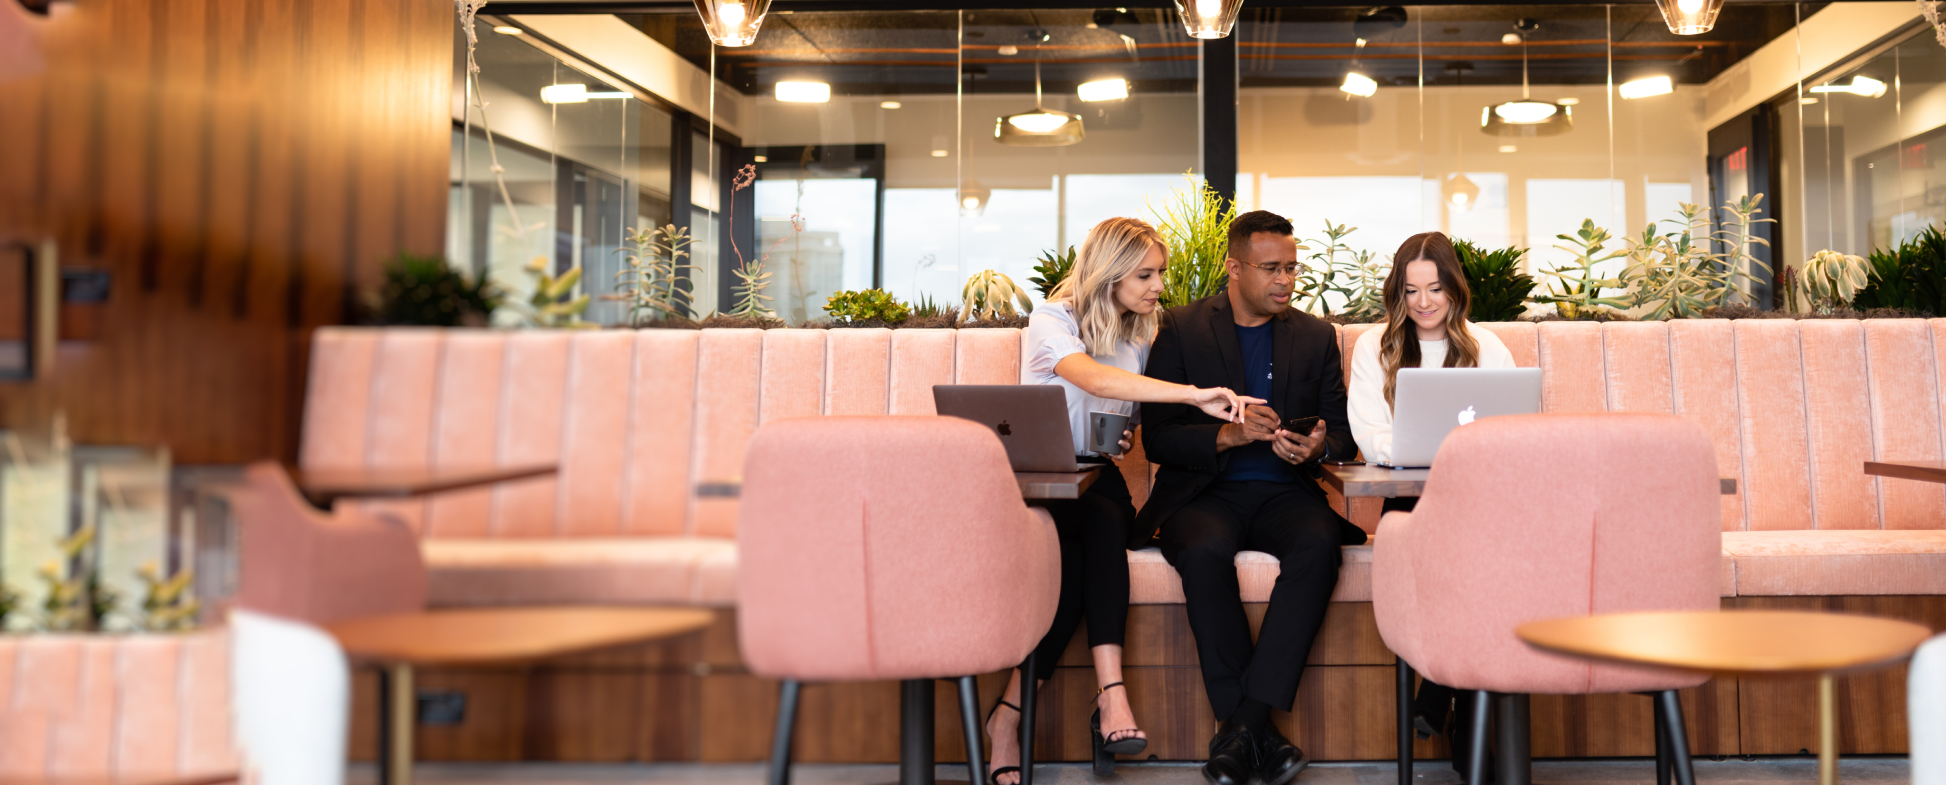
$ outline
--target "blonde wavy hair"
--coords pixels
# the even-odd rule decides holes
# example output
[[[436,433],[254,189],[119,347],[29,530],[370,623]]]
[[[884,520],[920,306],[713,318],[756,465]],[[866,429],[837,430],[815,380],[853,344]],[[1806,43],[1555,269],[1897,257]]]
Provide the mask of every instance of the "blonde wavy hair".
[[[1381,364],[1385,376],[1384,397],[1389,406],[1395,405],[1394,396],[1398,369],[1421,367],[1422,358],[1415,324],[1411,321],[1405,293],[1407,266],[1416,261],[1431,261],[1435,266],[1442,291],[1451,301],[1445,325],[1448,347],[1442,367],[1478,367],[1479,345],[1466,327],[1471,297],[1464,273],[1450,240],[1440,232],[1426,232],[1409,237],[1394,255],[1394,264],[1383,285],[1383,299],[1386,315],[1386,323],[1380,345]]]
[[[1157,333],[1159,313],[1138,314],[1131,311],[1118,313],[1114,297],[1114,287],[1135,271],[1152,249],[1166,246],[1156,229],[1141,219],[1118,217],[1105,220],[1093,227],[1081,245],[1073,268],[1048,297],[1048,303],[1069,302],[1079,328],[1081,341],[1091,356],[1110,355],[1124,341],[1149,341]]]

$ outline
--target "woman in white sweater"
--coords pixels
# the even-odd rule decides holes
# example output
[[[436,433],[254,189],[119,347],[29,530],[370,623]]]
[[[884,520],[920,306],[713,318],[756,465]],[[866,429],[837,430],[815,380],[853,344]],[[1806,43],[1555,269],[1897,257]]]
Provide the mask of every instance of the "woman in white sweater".
[[[1393,267],[1384,284],[1385,326],[1362,334],[1354,347],[1348,394],[1348,415],[1353,434],[1366,462],[1388,462],[1391,456],[1394,392],[1399,368],[1438,367],[1512,368],[1516,366],[1509,351],[1494,333],[1474,326],[1467,319],[1471,297],[1461,265],[1447,236],[1435,231],[1408,237],[1395,255]],[[1448,739],[1468,738],[1458,724],[1471,716],[1464,706],[1453,712],[1454,691],[1424,679],[1414,702],[1414,723],[1421,738],[1444,733],[1449,715],[1455,722]],[[1416,498],[1386,498],[1384,511],[1411,511]],[[1467,771],[1465,745],[1455,744],[1454,767],[1463,774]]]

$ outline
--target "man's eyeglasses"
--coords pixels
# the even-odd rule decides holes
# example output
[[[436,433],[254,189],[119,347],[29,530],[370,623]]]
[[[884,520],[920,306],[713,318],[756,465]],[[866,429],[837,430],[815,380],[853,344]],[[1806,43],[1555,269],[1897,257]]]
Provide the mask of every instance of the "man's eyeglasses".
[[[1237,260],[1241,264],[1252,267],[1275,276],[1280,274],[1293,279],[1297,278],[1303,267],[1299,264],[1295,263],[1283,265],[1254,263]]]

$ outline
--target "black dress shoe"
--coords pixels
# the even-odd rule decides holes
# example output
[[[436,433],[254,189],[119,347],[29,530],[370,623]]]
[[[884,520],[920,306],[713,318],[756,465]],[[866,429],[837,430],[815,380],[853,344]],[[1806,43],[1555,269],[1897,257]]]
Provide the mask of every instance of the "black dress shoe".
[[[1202,768],[1202,773],[1209,785],[1249,785],[1254,771],[1257,745],[1250,731],[1241,725],[1225,721],[1209,744],[1209,760]]]
[[[1268,724],[1257,740],[1257,775],[1261,785],[1285,785],[1295,779],[1299,773],[1309,765],[1309,759],[1300,749],[1283,737],[1274,724]]]

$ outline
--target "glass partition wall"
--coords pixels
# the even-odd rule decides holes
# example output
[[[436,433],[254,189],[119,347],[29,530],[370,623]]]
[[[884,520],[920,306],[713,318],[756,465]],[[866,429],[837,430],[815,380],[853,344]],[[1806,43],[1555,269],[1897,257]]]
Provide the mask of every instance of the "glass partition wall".
[[[730,282],[743,260],[768,259],[770,306],[789,322],[818,319],[831,292],[879,287],[906,301],[956,305],[967,277],[991,268],[1025,285],[1039,256],[1076,245],[1099,219],[1122,214],[1148,218],[1173,189],[1195,187],[1205,169],[1204,113],[1202,43],[1187,38],[1172,8],[771,13],[753,47],[712,48],[694,13],[617,15],[645,39],[714,78],[709,110],[684,111],[602,83],[606,77],[518,36],[482,36],[480,56],[513,206],[533,232],[499,231],[507,197],[492,190],[479,130],[456,104],[453,255],[521,289],[524,264],[541,257],[557,272],[582,264],[585,293],[609,293],[622,229],[677,223],[696,237],[687,287],[696,317],[731,309]],[[1435,228],[1485,248],[1525,247],[1529,273],[1572,260],[1561,239],[1589,220],[1611,233],[1610,249],[1690,202],[1708,209],[1761,190],[1775,258],[1795,261],[1825,247],[1863,255],[1946,219],[1931,186],[1928,145],[1946,123],[1933,89],[1946,79],[1946,54],[1922,32],[1881,46],[1754,112],[1771,117],[1766,144],[1719,151],[1725,126],[1706,128],[1708,84],[1768,43],[1786,44],[1823,4],[1730,3],[1710,34],[1674,36],[1653,5],[1434,6],[1246,9],[1234,32],[1238,82],[1235,194],[1239,210],[1270,209],[1291,218],[1305,239],[1321,239],[1327,226],[1353,227],[1342,243],[1385,261],[1407,235]],[[1055,145],[1009,121],[1027,114],[1078,115],[1081,137]],[[583,83],[590,101],[547,103],[542,87]],[[589,317],[613,325],[626,315],[611,303]],[[1769,305],[1768,280],[1750,280],[1756,305]],[[1543,123],[1508,122],[1522,112],[1547,114]]]

